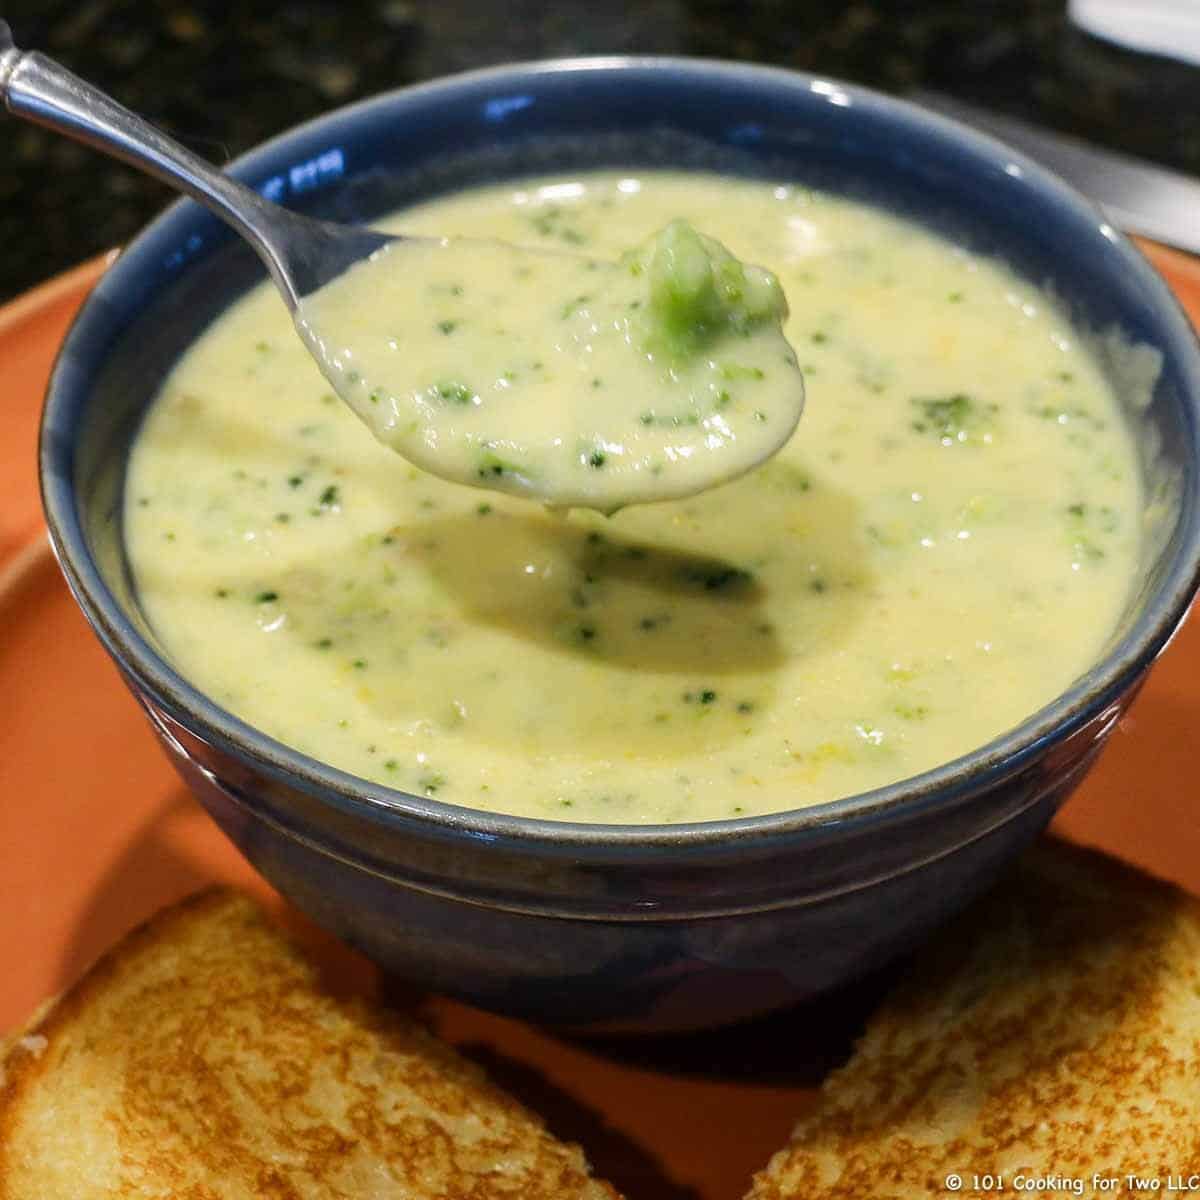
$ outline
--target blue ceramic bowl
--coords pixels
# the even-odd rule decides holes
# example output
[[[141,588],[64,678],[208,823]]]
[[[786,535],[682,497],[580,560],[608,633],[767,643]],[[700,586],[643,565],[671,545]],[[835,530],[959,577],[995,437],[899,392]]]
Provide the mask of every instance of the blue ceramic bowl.
[[[455,807],[363,782],[259,734],[196,690],[155,644],[140,617],[121,542],[121,481],[130,440],[166,370],[209,320],[262,273],[255,259],[213,218],[189,201],[175,205],[128,248],[85,304],[61,352],[48,393],[40,447],[44,502],[55,546],[75,597],[137,696],[174,764],[221,827],[270,881],[314,919],[401,975],[498,1011],[586,1028],[696,1028],[747,1017],[832,988],[898,955],[974,894],[1041,828],[1084,773],[1186,610],[1198,573],[1197,475],[1200,360],[1190,327],[1159,278],[1086,202],[1016,152],[911,106],[847,85],[771,69],[678,60],[602,59],[506,67],[383,95],[300,127],[237,161],[231,172],[289,205],[317,215],[358,222],[453,187],[532,173],[621,165],[713,168],[830,188],[907,215],[1051,288],[1086,331],[1116,330],[1162,354],[1153,403],[1129,411],[1145,450],[1146,492],[1156,507],[1138,592],[1103,658],[1063,696],[981,750],[900,784],[803,811],[693,825],[626,827],[529,820]]]

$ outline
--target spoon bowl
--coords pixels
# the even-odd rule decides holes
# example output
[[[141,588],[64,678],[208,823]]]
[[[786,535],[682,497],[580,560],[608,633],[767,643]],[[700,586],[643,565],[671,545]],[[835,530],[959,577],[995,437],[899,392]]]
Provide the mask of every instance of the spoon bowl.
[[[715,241],[671,226],[629,263],[605,264],[564,253],[462,240],[416,239],[309,218],[279,206],[214,167],[50,58],[16,48],[8,25],[0,20],[0,100],[9,111],[127,162],[203,204],[254,247],[293,316],[299,334],[330,383],[377,438],[419,466],[450,481],[527,496],[559,508],[584,505],[609,514],[630,503],[678,498],[730,481],[773,455],[792,436],[805,397],[795,355],[782,336],[783,298],[771,273],[742,265]],[[457,349],[444,370],[428,347],[399,357],[390,322],[371,339],[361,328],[383,296],[398,307],[420,286],[437,290],[446,271],[475,273],[480,264],[504,277],[488,307],[533,315],[515,330],[492,322],[472,341],[472,366],[485,365],[484,378],[469,382],[457,377]],[[704,346],[684,345],[673,325],[707,333]],[[415,252],[394,260],[397,245]],[[646,327],[641,313],[658,312]],[[730,354],[730,339],[746,341]]]

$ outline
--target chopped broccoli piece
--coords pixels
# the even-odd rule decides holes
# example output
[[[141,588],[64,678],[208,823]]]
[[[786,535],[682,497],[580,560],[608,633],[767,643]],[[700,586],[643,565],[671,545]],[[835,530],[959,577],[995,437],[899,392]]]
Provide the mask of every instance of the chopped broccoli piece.
[[[632,274],[647,276],[650,298],[643,317],[647,346],[680,357],[689,357],[724,334],[742,334],[767,321],[781,322],[789,310],[778,280],[770,271],[741,263],[720,242],[699,233],[683,220],[675,220],[626,258]]]

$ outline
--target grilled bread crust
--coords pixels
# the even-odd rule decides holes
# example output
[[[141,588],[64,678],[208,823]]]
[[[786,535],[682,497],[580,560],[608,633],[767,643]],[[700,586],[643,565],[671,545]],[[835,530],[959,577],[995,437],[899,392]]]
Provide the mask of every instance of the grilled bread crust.
[[[1061,1180],[1080,1180],[1091,1195],[1093,1173],[1119,1179],[1123,1196],[1128,1173],[1158,1179],[1165,1192],[1167,1176],[1200,1172],[1200,904],[1183,893],[1099,854],[1049,840],[1037,846],[1007,878],[916,959],[898,990],[872,1019],[849,1062],[828,1078],[815,1111],[801,1120],[789,1145],[756,1177],[747,1200],[886,1200],[949,1195],[947,1176],[959,1175],[964,1195],[974,1194],[973,1175],[1004,1175],[1008,1192],[1022,1186],[1024,1196],[1063,1195]]]
[[[127,937],[75,987],[7,1044],[0,1080],[0,1200],[165,1200],[333,1200],[337,1198],[472,1200],[614,1200],[612,1187],[592,1179],[579,1149],[553,1139],[539,1120],[489,1083],[481,1072],[416,1024],[366,1002],[335,997],[322,987],[315,968],[270,925],[254,903],[235,893],[215,889],[167,910]]]

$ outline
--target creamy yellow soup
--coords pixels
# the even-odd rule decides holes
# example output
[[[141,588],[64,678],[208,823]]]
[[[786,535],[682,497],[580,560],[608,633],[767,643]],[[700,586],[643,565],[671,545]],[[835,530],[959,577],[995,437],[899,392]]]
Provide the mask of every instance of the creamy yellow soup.
[[[616,260],[474,238],[404,239],[390,243],[300,303],[296,325],[332,385],[380,440],[426,470],[454,482],[535,498],[559,507],[582,506],[610,513],[628,504],[682,497],[737,477],[772,455],[793,433],[803,407],[803,379],[780,326],[787,307],[778,282],[768,271],[736,261],[723,247],[678,220]]]
[[[680,216],[779,276],[792,310],[785,329],[806,379],[807,407],[797,432],[775,458],[734,482],[685,500],[631,507],[608,519],[452,484],[409,466],[371,436],[325,382],[266,285],[233,307],[194,344],[168,378],[135,445],[126,486],[126,536],[139,595],[150,623],[181,671],[228,709],[286,744],[368,779],[453,803],[536,816],[599,822],[685,821],[732,817],[816,804],[913,775],[982,745],[1049,701],[1093,662],[1119,618],[1135,572],[1142,499],[1132,440],[1097,364],[1048,298],[1007,271],[885,214],[799,188],[693,174],[596,175],[472,191],[396,215],[392,229],[529,242],[610,258]],[[431,317],[425,297],[395,298],[395,328],[413,330]]]

